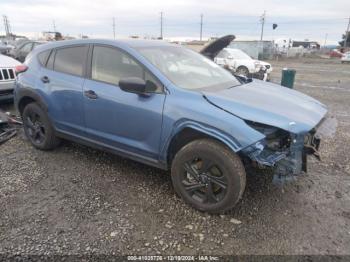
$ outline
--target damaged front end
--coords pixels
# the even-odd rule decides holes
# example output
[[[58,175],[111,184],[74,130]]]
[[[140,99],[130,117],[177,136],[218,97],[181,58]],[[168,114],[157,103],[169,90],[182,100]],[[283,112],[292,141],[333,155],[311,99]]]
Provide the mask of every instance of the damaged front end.
[[[313,155],[319,160],[321,160],[319,150],[321,138],[334,135],[337,123],[334,118],[323,118],[318,125],[306,133],[294,133],[274,127],[269,126],[255,122],[247,121],[248,125],[266,136],[264,139],[242,150],[242,153],[249,158],[254,166],[263,169],[269,168],[273,170],[275,175],[283,176],[290,175],[299,175],[302,171],[307,172],[307,155]],[[290,125],[294,125],[293,121]]]

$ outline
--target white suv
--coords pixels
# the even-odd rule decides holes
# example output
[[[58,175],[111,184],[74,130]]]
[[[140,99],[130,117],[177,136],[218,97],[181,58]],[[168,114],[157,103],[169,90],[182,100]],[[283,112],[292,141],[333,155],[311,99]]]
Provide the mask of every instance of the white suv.
[[[265,73],[264,80],[268,79],[272,69],[271,64],[261,61],[252,59],[249,55],[238,49],[228,48],[223,48],[213,60],[219,65],[226,67],[236,74],[246,76],[250,76],[255,77],[253,76],[258,75],[262,72]],[[257,77],[260,78],[262,77]]]
[[[10,57],[3,55],[0,54],[0,101],[3,100],[13,99],[13,93],[15,78],[16,76],[15,71],[15,67],[19,65],[21,65],[21,63],[14,59]]]
[[[344,63],[350,63],[350,51],[345,53],[344,53],[342,57],[341,58],[341,62]]]

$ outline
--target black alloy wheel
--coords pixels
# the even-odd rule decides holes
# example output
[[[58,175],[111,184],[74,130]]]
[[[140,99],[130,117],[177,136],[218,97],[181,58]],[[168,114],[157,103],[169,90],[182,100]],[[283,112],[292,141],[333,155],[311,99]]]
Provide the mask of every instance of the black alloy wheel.
[[[193,198],[196,201],[203,203],[216,203],[222,200],[226,194],[228,185],[227,179],[223,173],[220,169],[218,165],[208,158],[201,158],[195,157],[188,161],[183,164],[183,169],[181,181],[189,197]]]
[[[171,176],[175,191],[181,196],[184,201],[198,210],[213,213],[219,213],[231,209],[241,198],[245,188],[246,178],[245,170],[240,157],[227,147],[218,141],[210,139],[200,139],[191,142],[179,150],[175,156],[172,162]]]
[[[23,111],[22,116],[24,130],[26,135],[34,147],[39,148],[37,149],[47,150],[55,148],[60,142],[59,138],[56,137],[54,129],[50,122],[46,112],[36,103],[31,103],[26,105]]]
[[[26,129],[26,133],[28,137],[33,144],[41,145],[45,140],[45,133],[46,133],[44,124],[42,122],[39,115],[35,112],[31,111],[26,116],[24,120],[23,118],[24,128]]]

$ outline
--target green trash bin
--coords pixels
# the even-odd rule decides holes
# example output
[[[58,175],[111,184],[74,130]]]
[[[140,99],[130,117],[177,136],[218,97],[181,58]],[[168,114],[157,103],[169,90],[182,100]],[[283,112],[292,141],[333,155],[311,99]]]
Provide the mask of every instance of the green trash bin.
[[[297,70],[285,68],[282,70],[282,74],[281,85],[289,88],[293,88],[294,84],[295,77],[296,71]]]

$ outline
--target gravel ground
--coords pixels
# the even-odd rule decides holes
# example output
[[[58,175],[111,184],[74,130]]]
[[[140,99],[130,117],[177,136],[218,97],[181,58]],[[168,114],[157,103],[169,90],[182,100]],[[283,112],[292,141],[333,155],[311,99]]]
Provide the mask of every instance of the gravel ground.
[[[264,179],[250,176],[244,196],[235,209],[224,215],[210,215],[199,212],[187,206],[175,195],[168,172],[161,171],[138,163],[72,143],[66,142],[55,151],[45,152],[34,149],[24,137],[23,132],[0,147],[0,253],[42,254],[141,254],[145,255],[168,254],[205,254],[209,255],[246,254],[350,254],[350,163],[349,159],[350,139],[350,65],[341,65],[338,61],[317,59],[271,61],[274,68],[272,81],[279,82],[282,67],[288,67],[297,69],[296,89],[306,93],[325,103],[338,120],[338,129],[335,137],[324,141],[321,148],[322,162],[309,157],[309,172],[285,184],[269,183]],[[13,110],[12,105],[3,106],[4,110]]]

